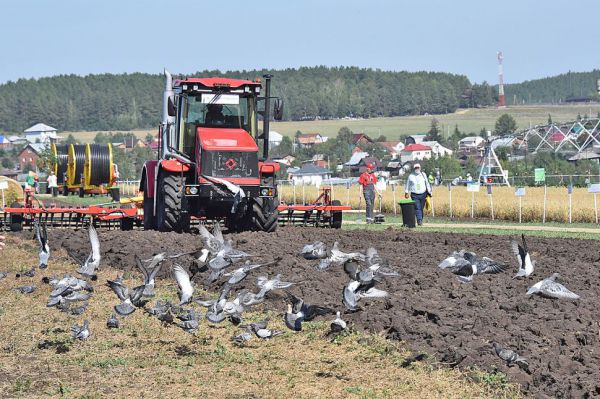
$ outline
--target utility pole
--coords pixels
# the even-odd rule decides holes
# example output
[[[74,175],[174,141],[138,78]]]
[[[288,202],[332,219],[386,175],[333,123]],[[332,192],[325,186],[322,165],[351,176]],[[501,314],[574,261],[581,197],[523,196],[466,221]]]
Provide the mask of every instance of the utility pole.
[[[497,52],[497,57],[499,68],[499,83],[498,92],[499,96],[498,101],[498,106],[499,108],[503,108],[506,106],[505,101],[504,87],[503,64],[503,55],[502,51]]]

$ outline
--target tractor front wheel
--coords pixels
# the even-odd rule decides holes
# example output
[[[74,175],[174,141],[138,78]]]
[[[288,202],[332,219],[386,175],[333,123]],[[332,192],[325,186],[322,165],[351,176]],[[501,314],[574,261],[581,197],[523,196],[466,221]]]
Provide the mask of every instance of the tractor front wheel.
[[[163,232],[170,231],[180,232],[189,230],[189,216],[184,207],[184,190],[185,180],[181,175],[163,173],[159,176],[157,194],[157,205],[156,220],[158,230]]]
[[[252,214],[251,221],[251,226],[253,230],[269,232],[273,232],[276,230],[278,223],[278,209],[277,211],[278,202],[277,198],[255,198],[253,202],[251,210]]]

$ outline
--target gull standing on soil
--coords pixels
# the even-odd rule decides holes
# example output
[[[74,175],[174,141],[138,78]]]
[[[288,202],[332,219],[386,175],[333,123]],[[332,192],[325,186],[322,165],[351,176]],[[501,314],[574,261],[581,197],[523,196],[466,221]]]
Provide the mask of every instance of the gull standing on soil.
[[[302,322],[313,320],[316,316],[328,314],[332,312],[331,309],[315,305],[311,305],[307,304],[301,299],[288,292],[286,292],[288,300],[288,309],[284,316],[284,322],[288,328],[294,331],[302,331]]]
[[[339,334],[347,329],[347,323],[342,319],[341,318],[341,314],[338,310],[336,313],[336,318],[332,321],[330,325],[330,329],[327,335],[338,334]]]
[[[149,260],[149,264],[147,266],[143,264],[140,258],[136,254],[135,257],[136,264],[144,276],[144,283],[145,287],[143,293],[144,297],[151,298],[155,296],[155,280],[156,276],[160,270],[163,262],[166,258],[166,253],[159,253]]]
[[[97,232],[93,225],[94,224],[90,224],[88,231],[91,248],[91,252],[84,262],[82,262],[74,256],[70,254],[76,261],[80,263],[80,268],[76,271],[85,277],[89,278],[93,280],[97,278],[96,271],[99,265],[101,257],[100,252],[100,245]]]
[[[310,260],[322,259],[327,257],[327,253],[326,246],[322,241],[318,241],[312,244],[308,244],[303,247],[301,254],[305,259]]]
[[[532,261],[528,250],[524,234],[521,235],[523,245],[518,244],[516,240],[511,240],[511,245],[513,252],[517,258],[519,265],[519,269],[517,273],[513,278],[527,277],[533,273],[535,265],[535,261]]]
[[[529,366],[527,360],[523,357],[519,356],[516,352],[510,349],[501,347],[494,341],[493,347],[497,356],[506,362],[509,367],[511,367],[516,364],[522,369],[527,370]]]
[[[39,268],[44,269],[48,267],[48,263],[50,254],[50,249],[48,243],[48,239],[47,232],[45,224],[41,225],[36,221],[35,226],[35,231],[37,240],[40,247],[39,258]]]
[[[179,297],[180,301],[179,305],[181,305],[191,302],[194,291],[194,288],[191,283],[190,277],[187,271],[179,264],[175,264],[173,267],[173,271],[174,277],[179,287]]]
[[[111,317],[108,319],[106,324],[108,329],[118,329],[119,327],[119,321],[116,317],[115,313],[112,313]]]
[[[448,270],[457,275],[459,280],[464,283],[471,282],[475,275],[488,274],[495,274],[504,272],[508,267],[486,257],[478,257],[475,253],[462,250],[458,252],[454,252],[447,258],[438,265],[439,268]]]
[[[553,275],[539,282],[534,285],[528,290],[526,295],[538,294],[539,295],[550,298],[557,299],[577,300],[581,297],[568,289],[563,285],[555,281],[560,278],[560,273],[554,273]]]
[[[365,255],[361,253],[356,252],[348,253],[343,252],[338,249],[338,242],[336,241],[331,249],[329,257],[322,259],[317,267],[321,270],[325,270],[334,263],[337,264],[341,264],[349,260],[356,260],[365,261]]]
[[[82,326],[74,325],[71,328],[71,334],[74,339],[84,340],[88,339],[91,333],[89,329],[89,321],[85,320]]]

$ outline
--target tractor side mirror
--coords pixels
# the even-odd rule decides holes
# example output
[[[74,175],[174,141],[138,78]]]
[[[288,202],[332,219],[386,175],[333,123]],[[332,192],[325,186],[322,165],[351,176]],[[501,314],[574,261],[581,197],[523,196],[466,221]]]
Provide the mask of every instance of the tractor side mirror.
[[[274,114],[273,116],[274,120],[281,121],[283,118],[284,103],[282,99],[276,99],[274,103]]]
[[[173,101],[173,98],[170,96],[168,99],[168,105],[167,103],[168,112],[168,116],[172,117],[176,116],[176,108]]]

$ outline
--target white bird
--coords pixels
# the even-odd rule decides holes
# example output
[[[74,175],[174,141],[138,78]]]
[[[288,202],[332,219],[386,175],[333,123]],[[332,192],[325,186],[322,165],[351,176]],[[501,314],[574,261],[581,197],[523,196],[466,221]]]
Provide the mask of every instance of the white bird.
[[[338,242],[336,241],[331,249],[329,257],[321,259],[320,263],[317,267],[321,270],[326,270],[332,263],[339,264],[343,263],[349,260],[354,260],[365,261],[365,255],[361,253],[356,252],[346,253],[339,250],[338,246]]]
[[[488,274],[495,274],[503,272],[507,269],[507,266],[499,263],[489,258],[477,256],[475,253],[462,250],[452,254],[438,265],[439,268],[448,270],[457,275],[459,280],[464,283],[472,281],[475,275]]]
[[[522,245],[518,244],[514,239],[511,242],[512,249],[519,263],[519,269],[517,273],[513,278],[527,277],[533,273],[535,266],[535,261],[532,261],[528,250],[524,234],[522,234]]]
[[[561,284],[556,281],[560,277],[560,273],[554,273],[553,275],[539,282],[534,285],[527,291],[527,295],[537,294],[545,297],[557,299],[577,300],[581,297],[574,293]]]
[[[303,248],[301,254],[305,259],[309,260],[322,259],[327,257],[326,245],[322,241],[318,241],[312,244],[306,244]]]
[[[235,184],[224,179],[222,179],[212,176],[206,176],[202,176],[211,183],[216,184],[214,183],[224,186],[233,196],[234,201],[232,206],[231,213],[235,213],[239,204],[246,195],[243,189],[239,186]]]
[[[39,258],[39,268],[44,269],[48,267],[48,263],[50,254],[50,249],[48,243],[48,239],[47,232],[45,224],[41,225],[36,221],[35,224],[35,231],[37,240],[40,247]]]
[[[136,309],[136,307],[143,307],[148,300],[144,300],[143,294],[145,285],[141,285],[130,289],[122,283],[122,278],[118,278],[117,280],[107,280],[107,286],[109,286],[121,301],[121,303],[114,306],[115,311],[122,316],[126,316],[132,314]]]
[[[179,264],[175,264],[173,267],[173,273],[179,287],[179,297],[180,301],[179,306],[191,302],[194,291],[194,288],[191,283],[190,277],[187,271]]]
[[[387,292],[373,287],[373,286],[367,287],[361,287],[360,281],[351,280],[344,288],[343,291],[343,302],[347,309],[353,311],[358,309],[357,305],[360,299],[365,298],[383,298],[388,296]]]
[[[263,266],[269,266],[275,264],[279,262],[280,258],[274,261],[262,264],[250,264],[250,261],[248,259],[245,263],[244,266],[230,272],[222,274],[225,277],[229,277],[227,283],[232,285],[240,282],[245,279],[250,271]]]
[[[259,276],[257,279],[257,284],[260,289],[259,293],[257,294],[259,297],[263,297],[269,292],[275,289],[283,289],[288,288],[295,283],[289,282],[281,282],[281,274],[277,274],[273,279],[270,279],[266,276]]]
[[[341,314],[338,310],[336,313],[336,318],[331,322],[330,327],[330,333],[335,334],[341,333],[342,331],[346,330],[347,327],[347,323],[342,319],[341,318]]]
[[[91,253],[84,262],[82,262],[72,255],[80,264],[80,268],[76,271],[82,275],[89,278],[94,279],[96,278],[96,271],[99,265],[101,259],[100,250],[100,245],[97,232],[93,225],[91,223],[88,231],[91,248]]]

